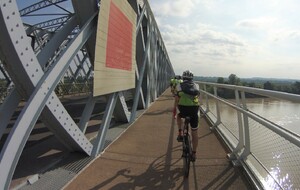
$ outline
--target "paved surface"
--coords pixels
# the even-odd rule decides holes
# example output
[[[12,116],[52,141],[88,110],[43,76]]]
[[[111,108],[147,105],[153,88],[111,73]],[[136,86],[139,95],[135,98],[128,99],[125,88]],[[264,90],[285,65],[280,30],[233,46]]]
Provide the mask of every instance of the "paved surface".
[[[190,189],[194,190],[199,189],[236,189],[240,190],[247,189],[253,189],[248,182],[240,169],[232,167],[231,163],[226,158],[227,151],[214,133],[210,131],[209,126],[203,116],[200,120],[199,137],[199,143],[196,162],[192,164],[189,178],[185,179],[183,175],[183,161],[181,158],[181,144],[176,141],[177,131],[177,127],[172,117],[172,112],[173,98],[167,91],[148,109],[146,113],[139,118],[124,134],[107,148],[104,153],[92,162],[69,183],[63,188],[67,190],[81,189],[84,190],[88,189],[90,190],[103,189],[107,190],[138,189],[163,189]]]

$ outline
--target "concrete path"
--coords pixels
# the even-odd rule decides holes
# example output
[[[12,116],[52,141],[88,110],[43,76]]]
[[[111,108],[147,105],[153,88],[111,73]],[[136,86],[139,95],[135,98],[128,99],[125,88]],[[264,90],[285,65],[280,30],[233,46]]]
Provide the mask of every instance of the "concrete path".
[[[73,190],[77,189],[84,190],[94,190],[99,189],[112,190],[143,189],[148,190],[159,189],[163,190],[172,189],[190,189],[194,190],[201,189],[235,189],[239,190],[248,189],[253,189],[248,182],[240,168],[233,168],[230,162],[226,158],[227,151],[215,134],[209,129],[209,125],[202,116],[200,120],[199,137],[199,144],[197,152],[197,160],[191,166],[190,174],[189,178],[184,178],[183,173],[183,161],[181,157],[181,144],[176,141],[177,131],[177,127],[172,117],[173,98],[167,90],[159,99],[155,101],[145,113],[114,142],[106,149],[104,153],[92,162],[69,183],[63,188],[67,190]]]

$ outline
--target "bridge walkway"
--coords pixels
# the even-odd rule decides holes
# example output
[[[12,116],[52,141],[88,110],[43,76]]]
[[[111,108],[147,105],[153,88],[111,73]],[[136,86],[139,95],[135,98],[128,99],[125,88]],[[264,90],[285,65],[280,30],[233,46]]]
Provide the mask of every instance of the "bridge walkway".
[[[199,137],[199,146],[197,152],[197,160],[191,166],[189,179],[185,179],[183,175],[183,162],[181,158],[181,144],[176,141],[177,131],[177,126],[172,116],[173,96],[167,91],[157,99],[142,116],[138,118],[136,122],[123,133],[117,140],[107,147],[104,153],[92,162],[63,188],[67,190],[82,189],[88,189],[92,190],[101,189],[112,189],[116,190],[123,189],[203,189],[253,189],[241,169],[233,167],[230,162],[226,159],[227,150],[215,133],[209,129],[209,125],[203,116],[200,120]]]

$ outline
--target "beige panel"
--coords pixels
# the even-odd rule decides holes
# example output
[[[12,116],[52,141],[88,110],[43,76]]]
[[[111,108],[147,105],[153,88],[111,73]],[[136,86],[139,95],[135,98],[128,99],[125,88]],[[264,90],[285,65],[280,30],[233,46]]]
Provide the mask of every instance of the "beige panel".
[[[110,0],[101,0],[100,13],[98,19],[97,38],[95,50],[94,78],[94,96],[97,96],[119,91],[130,89],[135,87],[135,71],[136,63],[135,59],[136,45],[136,30],[135,32],[136,24],[136,14],[127,1],[123,0],[112,0],[112,1],[123,13],[128,19],[132,24],[132,66],[130,71],[126,70],[112,68],[106,67],[106,51],[107,43],[108,25],[110,5]]]

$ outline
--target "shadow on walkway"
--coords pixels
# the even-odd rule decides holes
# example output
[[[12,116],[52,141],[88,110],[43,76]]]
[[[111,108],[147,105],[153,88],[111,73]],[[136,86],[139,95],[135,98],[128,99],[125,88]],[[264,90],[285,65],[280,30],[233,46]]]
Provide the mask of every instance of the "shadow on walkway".
[[[210,131],[209,126],[204,117],[200,118],[199,138],[199,147],[197,151],[197,158],[196,162],[192,163],[189,178],[184,178],[183,173],[183,162],[181,158],[181,144],[176,141],[177,131],[177,127],[172,116],[173,97],[167,91],[153,104],[150,107],[145,114],[138,119],[120,138],[109,146],[101,156],[100,156],[68,184],[65,188],[66,190],[83,189],[97,190],[98,189],[118,190],[127,189],[142,189],[146,190],[161,189],[190,189],[194,190],[201,189],[251,189],[251,187],[240,169],[234,168],[226,158],[227,153],[226,151],[214,132]]]

